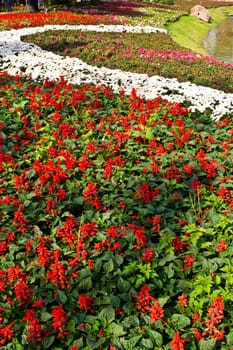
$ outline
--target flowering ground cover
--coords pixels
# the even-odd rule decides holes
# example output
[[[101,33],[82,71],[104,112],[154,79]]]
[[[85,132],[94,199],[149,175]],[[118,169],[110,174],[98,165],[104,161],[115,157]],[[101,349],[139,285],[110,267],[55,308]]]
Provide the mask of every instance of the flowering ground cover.
[[[153,349],[158,350],[233,350],[232,269],[232,248],[233,206],[232,195],[233,121],[230,115],[215,123],[206,111],[193,113],[180,104],[173,104],[161,99],[147,100],[138,97],[135,90],[128,96],[122,91],[116,95],[109,87],[88,85],[72,86],[62,79],[58,82],[36,82],[19,77],[11,77],[1,71],[0,76],[0,263],[0,345],[3,350],[37,350],[42,349],[65,350],[131,350]],[[209,85],[216,88],[216,76],[222,76],[218,88],[232,92],[232,69],[186,50],[182,50],[167,36],[160,35],[143,37],[118,34],[110,39],[110,32],[103,35],[77,32],[72,42],[67,30],[65,40],[59,31],[60,53],[87,57],[87,49],[106,54],[98,64],[113,63],[115,69],[121,54],[129,53],[129,70],[138,70],[140,61],[143,66],[143,73],[150,71],[152,62],[160,66],[159,73],[164,75],[171,69],[171,78],[177,71],[181,80],[196,74],[202,83],[210,74]],[[30,15],[8,14],[1,18],[2,29],[14,27],[69,23],[69,24],[122,23],[122,18],[113,17],[110,13],[78,14],[69,12]],[[90,64],[97,64],[97,56],[94,52]],[[51,31],[51,45],[58,42]]]
[[[185,12],[177,9],[162,8],[164,6],[139,4],[134,2],[118,2],[107,2],[103,3],[99,6],[93,6],[89,7],[83,6],[67,7],[58,9],[49,13],[31,13],[23,12],[1,13],[0,16],[0,30],[3,30],[15,28],[15,29],[24,27],[39,26],[47,24],[97,24],[101,23],[122,24],[130,23],[132,25],[150,25],[162,27],[168,22],[173,22],[179,18]]]
[[[108,32],[100,33],[84,31],[86,32],[71,30],[63,31],[51,31],[44,33],[37,33],[23,38],[24,42],[34,43],[44,49],[55,53],[64,56],[78,57],[89,64],[100,67],[104,66],[109,68],[140,73],[145,73],[150,76],[157,75],[161,75],[167,78],[177,78],[180,82],[187,81],[200,85],[206,86],[228,92],[233,92],[233,77],[232,73],[233,65],[223,63],[212,58],[183,48],[177,44],[172,40],[171,36],[163,33],[130,33],[114,33]]]
[[[15,29],[26,27],[34,27],[46,25],[51,24],[90,24],[111,23],[120,24],[128,22],[122,20],[111,15],[78,14],[67,11],[59,11],[61,12],[49,13],[13,13],[15,12],[7,13],[0,13],[0,30]]]
[[[211,350],[215,349],[228,350],[233,348],[232,271],[232,245],[233,205],[232,196],[233,120],[227,117],[216,123],[207,114],[192,113],[180,104],[171,104],[159,98],[147,101],[138,97],[134,90],[128,97],[122,92],[117,96],[108,87],[84,85],[75,88],[64,81],[39,83],[0,73],[0,112],[1,116],[0,133],[1,158],[0,207],[1,228],[0,233],[0,343],[2,349],[67,349],[71,350],[110,349]]]

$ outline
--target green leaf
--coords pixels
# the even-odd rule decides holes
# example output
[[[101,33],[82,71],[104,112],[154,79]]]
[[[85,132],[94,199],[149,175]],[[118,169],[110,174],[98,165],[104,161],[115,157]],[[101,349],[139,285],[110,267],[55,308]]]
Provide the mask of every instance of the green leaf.
[[[107,274],[113,271],[114,267],[114,264],[112,259],[110,259],[110,260],[105,263],[104,262],[103,268],[105,273]]]
[[[111,307],[107,307],[103,309],[102,310],[99,314],[99,319],[101,320],[105,319],[110,323],[114,321],[115,317],[115,310]]]
[[[137,344],[142,337],[142,335],[138,335],[140,336],[135,336],[129,339],[128,341],[129,349],[130,349],[137,345]]]
[[[79,274],[79,278],[82,279],[86,278],[87,277],[92,276],[92,273],[89,268],[85,268],[81,270]]]
[[[42,341],[42,347],[43,349],[47,349],[53,344],[55,337],[53,336],[49,336],[51,337],[43,338]]]
[[[52,317],[51,314],[45,311],[42,311],[41,314],[41,321],[46,322],[47,321]]]
[[[233,331],[231,331],[227,336],[226,334],[226,338],[227,344],[228,344],[232,346],[233,344]]]
[[[118,255],[115,256],[115,261],[118,266],[120,266],[123,262],[124,260],[122,256]]]
[[[95,261],[94,268],[97,273],[101,271],[102,266],[102,262],[103,263],[101,259],[98,259]]]
[[[120,299],[119,297],[114,295],[110,295],[111,304],[114,308],[115,307],[119,308],[120,306]]]
[[[163,344],[163,339],[162,335],[158,332],[153,330],[148,330],[148,334],[150,338],[153,342],[154,343],[158,346],[162,346]]]
[[[75,325],[75,321],[71,319],[71,321],[70,319],[67,325],[67,329],[68,328],[70,333],[74,333],[76,324]]]
[[[118,337],[121,336],[125,335],[127,333],[123,330],[125,329],[120,325],[114,323],[113,326],[113,328],[112,328],[114,336]]]
[[[144,348],[149,349],[154,349],[153,342],[152,343],[151,339],[147,339],[143,338],[141,341],[141,345],[142,344]]]
[[[120,277],[118,280],[117,285],[118,290],[122,293],[126,292],[128,291],[130,287],[130,283],[126,280],[124,280],[124,279]]]
[[[154,137],[154,136],[152,128],[148,127],[146,129],[146,137],[150,142]]]
[[[92,287],[92,278],[90,277],[88,277],[82,280],[81,281],[79,285],[79,287],[86,290],[90,290]]]
[[[30,179],[36,174],[35,170],[31,169],[27,171],[26,174],[29,179]]]
[[[100,338],[97,342],[96,339],[92,338],[87,338],[87,342],[88,348],[89,350],[96,349],[101,349],[101,345],[105,342],[105,339],[104,338]]]
[[[185,328],[185,327],[190,325],[191,323],[190,319],[186,316],[179,314],[173,314],[171,318],[171,321],[175,324],[178,329],[182,329]]]
[[[59,290],[57,290],[57,298],[60,303],[64,305],[65,304],[67,300],[67,296],[66,295],[63,291]]]
[[[199,344],[200,344],[200,350],[214,350],[216,345],[216,339],[213,338],[213,339],[208,340],[204,341],[206,340],[201,340]]]

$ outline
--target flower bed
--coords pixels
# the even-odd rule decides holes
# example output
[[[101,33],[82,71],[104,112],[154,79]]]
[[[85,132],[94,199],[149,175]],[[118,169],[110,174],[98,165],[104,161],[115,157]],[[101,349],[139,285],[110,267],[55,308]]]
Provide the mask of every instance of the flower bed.
[[[1,158],[0,207],[1,211],[0,252],[1,265],[0,274],[0,342],[2,349],[126,349],[199,349],[233,349],[232,318],[232,207],[232,149],[233,127],[232,120],[226,118],[216,123],[204,114],[191,112],[179,104],[172,104],[159,98],[147,101],[137,96],[134,90],[128,98],[123,92],[116,96],[108,87],[84,85],[74,88],[63,80],[57,83],[46,81],[42,84],[0,73],[1,120],[0,129]]]
[[[13,29],[17,29],[27,27],[34,27],[52,24],[88,24],[113,23],[118,24],[127,23],[127,20],[122,20],[116,17],[111,15],[83,14],[78,14],[67,11],[63,11],[55,13],[0,13],[0,30]]]

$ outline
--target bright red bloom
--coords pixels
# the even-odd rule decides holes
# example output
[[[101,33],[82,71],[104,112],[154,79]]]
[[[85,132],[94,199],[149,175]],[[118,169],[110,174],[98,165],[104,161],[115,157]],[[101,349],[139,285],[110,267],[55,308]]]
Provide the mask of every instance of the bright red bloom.
[[[152,225],[153,225],[151,229],[151,230],[154,234],[155,231],[156,233],[160,232],[161,228],[161,226],[162,220],[160,216],[156,215],[155,214],[152,218]]]
[[[25,316],[23,319],[23,321],[28,323],[28,339],[31,340],[38,342],[38,343],[41,342],[42,338],[42,331],[41,326],[33,310],[27,309],[26,312]]]
[[[38,262],[40,267],[47,266],[49,264],[50,260],[50,253],[49,249],[45,246],[45,242],[42,242],[37,248]]]
[[[133,230],[134,236],[137,243],[135,250],[139,250],[143,247],[144,247],[147,241],[146,235],[145,234],[145,230],[144,228],[134,224],[128,224],[127,226],[128,228]]]
[[[177,332],[174,336],[172,341],[170,342],[171,348],[171,350],[185,350],[185,346],[184,344],[190,340],[186,339],[185,340],[180,337],[179,332]]]
[[[192,182],[190,186],[190,188],[194,190],[195,191],[196,191],[201,188],[201,183],[199,179],[197,178],[195,178]]]
[[[91,297],[85,294],[81,293],[79,297],[78,302],[80,308],[85,310],[87,311],[91,311],[89,312],[94,313],[94,311],[92,307],[91,306],[91,305],[95,300]]]
[[[90,167],[90,166],[94,163],[88,160],[88,155],[84,154],[83,155],[81,159],[78,164],[79,169],[80,171],[84,171]]]
[[[150,190],[149,185],[145,182],[143,182],[141,186],[138,190],[138,193],[135,195],[142,199],[143,202],[147,202],[148,203],[152,201],[152,194]]]
[[[67,317],[65,310],[63,309],[61,305],[58,305],[51,313],[53,320],[53,327],[54,331],[59,333],[58,337],[59,336],[61,339],[66,333],[64,330],[66,325]]]
[[[139,295],[134,295],[134,297],[136,300],[136,308],[144,313],[148,311],[151,306],[152,302],[156,300],[155,299],[154,297],[150,295],[150,287],[145,285],[146,286],[142,286],[138,294]]]
[[[183,294],[178,297],[178,301],[177,303],[183,307],[187,307],[188,305],[188,299],[187,295]]]
[[[65,220],[63,227],[61,227],[57,228],[57,237],[61,238],[71,247],[75,244],[78,238],[77,231],[77,222],[76,218],[72,215],[68,215]]]
[[[153,249],[149,248],[147,248],[143,253],[141,257],[141,260],[147,262],[151,262],[153,259],[155,255],[155,251]]]
[[[188,244],[187,242],[182,242],[180,237],[176,236],[173,240],[172,243],[173,248],[174,246],[174,250],[175,254],[179,254],[185,252],[187,250]]]
[[[10,325],[6,325],[4,326],[0,324],[0,345],[3,345],[9,342],[13,337],[14,333],[12,328],[15,322],[11,323]]]
[[[55,262],[51,266],[47,273],[47,280],[49,280],[58,288],[64,289],[67,287],[68,283],[67,279],[65,275],[66,271],[65,266],[59,261],[60,251],[56,250],[55,252],[54,250],[54,258]]]
[[[184,260],[185,268],[183,269],[191,269],[193,265],[193,261],[194,263],[196,259],[189,255],[187,255]]]
[[[191,164],[187,164],[186,166],[185,164],[183,168],[184,172],[185,172],[191,175],[193,175],[194,171],[194,166]]]
[[[4,241],[5,242],[0,242],[0,255],[2,255],[6,253],[7,252],[8,244]]]
[[[202,339],[202,335],[201,332],[197,331],[197,329],[193,329],[194,336],[197,341],[201,340]]]
[[[163,319],[164,315],[164,311],[162,307],[161,307],[159,302],[158,301],[154,301],[156,302],[153,302],[152,306],[149,308],[148,309],[150,313],[150,318],[152,322],[153,323],[158,320],[159,320]]]
[[[96,228],[97,223],[96,222],[93,222],[89,223],[82,223],[79,229],[82,235],[82,238],[88,238],[94,236],[98,231],[97,226]]]
[[[29,303],[31,300],[32,293],[33,289],[29,287],[27,283],[24,279],[20,279],[15,285],[14,288],[14,292],[17,300],[25,303]]]
[[[89,182],[87,186],[86,190],[83,191],[83,195],[86,201],[97,209],[99,209],[101,205],[101,203],[97,196],[98,192],[97,184],[92,182]]]
[[[228,246],[225,240],[221,240],[217,245],[217,246],[216,252],[221,252],[225,251],[228,247]]]
[[[199,315],[197,311],[194,311],[192,318],[192,322],[194,323],[198,321],[201,322],[202,322],[202,319]]]

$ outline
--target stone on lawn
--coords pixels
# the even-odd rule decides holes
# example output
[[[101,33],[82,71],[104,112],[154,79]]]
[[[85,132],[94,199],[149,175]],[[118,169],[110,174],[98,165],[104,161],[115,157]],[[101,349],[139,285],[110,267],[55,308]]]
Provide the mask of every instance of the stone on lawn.
[[[193,16],[199,18],[199,19],[204,21],[206,22],[210,22],[211,18],[210,12],[204,7],[200,5],[194,5],[196,6],[192,7],[190,12],[191,16]]]

